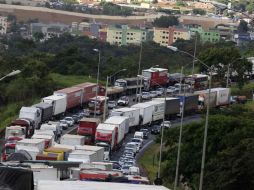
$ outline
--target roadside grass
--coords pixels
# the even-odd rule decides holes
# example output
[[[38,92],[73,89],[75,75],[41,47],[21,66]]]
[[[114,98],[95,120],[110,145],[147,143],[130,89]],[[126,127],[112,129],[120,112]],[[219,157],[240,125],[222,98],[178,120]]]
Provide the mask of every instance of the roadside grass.
[[[242,87],[242,89],[239,89],[237,85],[232,85],[231,88],[231,94],[234,95],[241,95],[245,96],[249,99],[253,98],[252,97],[252,92],[254,89],[254,83],[251,82],[247,84]]]
[[[151,183],[152,182],[155,180],[158,168],[158,159],[157,154],[158,156],[160,144],[153,144],[148,148],[140,158],[138,162],[144,170],[148,177]]]
[[[51,73],[50,75],[55,82],[57,83],[57,87],[60,88],[68,87],[82,83],[87,82],[91,82],[96,83],[96,79],[87,76],[75,75],[63,75],[56,73]],[[104,84],[106,82],[102,81],[99,81],[100,84]]]

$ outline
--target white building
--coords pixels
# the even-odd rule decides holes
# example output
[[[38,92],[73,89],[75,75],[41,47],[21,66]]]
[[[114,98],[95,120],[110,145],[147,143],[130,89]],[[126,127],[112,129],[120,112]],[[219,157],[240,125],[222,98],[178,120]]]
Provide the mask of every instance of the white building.
[[[7,17],[4,17],[0,16],[0,33],[1,35],[5,35],[7,32],[8,22],[7,21]]]

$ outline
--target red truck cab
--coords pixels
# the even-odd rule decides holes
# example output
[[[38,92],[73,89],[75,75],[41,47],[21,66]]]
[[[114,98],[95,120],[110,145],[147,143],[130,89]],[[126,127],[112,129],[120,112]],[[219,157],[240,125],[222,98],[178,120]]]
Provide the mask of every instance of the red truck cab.
[[[85,143],[86,145],[90,145],[94,144],[95,138],[96,129],[100,122],[101,122],[99,118],[84,118],[79,121],[79,124],[77,132],[78,135],[81,135],[86,137],[85,139]]]
[[[24,138],[18,137],[9,137],[6,141],[6,142],[3,149],[2,156],[2,161],[6,161],[8,158],[8,156],[15,152],[15,150],[16,142],[21,140]]]

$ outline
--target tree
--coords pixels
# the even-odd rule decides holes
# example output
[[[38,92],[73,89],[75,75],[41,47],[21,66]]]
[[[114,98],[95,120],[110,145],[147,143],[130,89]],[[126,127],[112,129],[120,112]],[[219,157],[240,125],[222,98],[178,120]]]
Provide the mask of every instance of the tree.
[[[33,35],[33,39],[34,37],[35,41],[40,42],[40,39],[41,41],[44,37],[44,34],[41,32],[35,32]]]
[[[236,81],[238,83],[239,87],[241,87],[247,82],[247,78],[248,74],[252,71],[252,64],[248,61],[245,59],[241,59],[241,56],[239,50],[235,48],[231,47],[222,47],[218,48],[209,48],[203,51],[199,54],[199,59],[203,60],[207,65],[213,68],[213,69],[217,74],[217,78],[223,86],[225,83],[228,70],[228,65],[230,69],[230,73],[235,73]],[[200,68],[201,72],[208,72],[207,68],[206,67],[202,65]]]
[[[242,20],[241,19],[238,27],[238,32],[242,33],[246,33],[249,29],[248,27],[248,23],[246,21]]]
[[[252,14],[254,10],[254,3],[249,3],[249,5],[247,5],[246,9],[250,15],[251,14]]]
[[[154,26],[157,27],[162,27],[166,28],[170,26],[177,26],[179,23],[178,18],[174,16],[161,16],[160,18],[156,18],[153,23]]]

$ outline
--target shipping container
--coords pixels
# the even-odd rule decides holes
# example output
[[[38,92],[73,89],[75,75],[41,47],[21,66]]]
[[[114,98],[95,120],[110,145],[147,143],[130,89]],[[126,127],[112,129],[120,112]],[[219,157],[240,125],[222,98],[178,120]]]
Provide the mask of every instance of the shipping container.
[[[184,101],[184,113],[191,114],[195,113],[198,109],[198,95],[196,94],[187,93],[184,95],[185,94],[181,94],[177,95],[178,99],[179,97],[180,99],[181,110],[182,110],[183,103]],[[181,112],[183,111],[179,111]]]
[[[152,121],[154,122],[161,121],[163,119],[164,115],[165,101],[160,101],[152,100],[145,103],[152,105],[153,106],[153,110]]]
[[[71,88],[67,88],[59,90],[54,92],[54,95],[61,95],[66,96],[67,104],[66,109],[71,109],[82,105],[83,91],[83,89],[79,87],[69,87]]]
[[[101,142],[106,143],[110,146],[111,150],[109,151],[116,149],[116,147],[118,143],[118,139],[117,130],[115,125],[100,123],[97,128],[96,130],[96,134],[95,138],[96,142]]]
[[[203,108],[207,107],[209,96],[209,90],[204,90],[200,91],[195,91],[194,94],[198,94],[199,95],[198,99],[199,109],[203,109]],[[216,107],[217,94],[216,91],[212,92],[211,90],[210,97],[210,108],[212,108]]]
[[[125,135],[129,132],[129,119],[128,117],[120,116],[112,116],[108,118],[104,123],[116,125],[118,129],[118,133],[120,133],[124,136],[118,137],[119,138],[124,139]],[[122,132],[119,132],[120,131]]]
[[[19,146],[30,147],[36,148],[40,151],[38,152],[42,152],[44,149],[44,139],[23,139],[21,140],[16,142],[16,146],[19,145]]]
[[[65,95],[51,95],[53,96],[49,96],[42,99],[43,102],[49,104],[53,106],[53,116],[57,116],[61,114],[65,113],[67,105],[67,100]]]
[[[140,110],[140,125],[150,125],[152,121],[153,115],[153,105],[151,105],[148,103],[145,102],[143,103],[134,104],[134,105],[130,107],[135,108],[139,108]]]
[[[78,162],[87,163],[95,162],[97,160],[97,156],[96,152],[90,151],[75,150],[71,152],[68,157],[68,161]]]
[[[217,93],[216,106],[222,106],[227,105],[229,104],[230,96],[230,89],[228,88],[213,88],[212,87],[211,92],[215,92]]]

